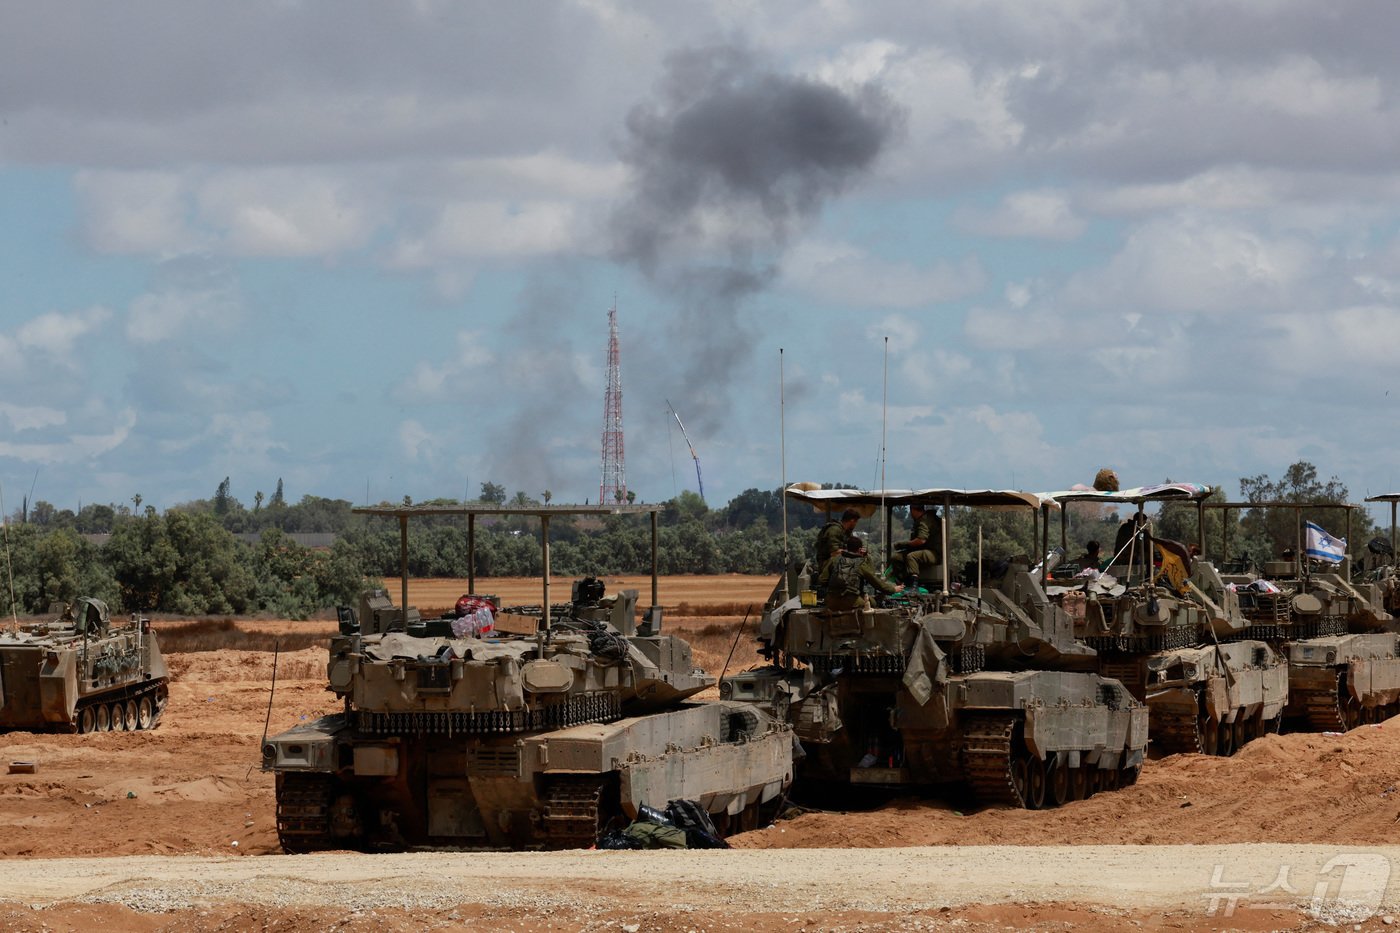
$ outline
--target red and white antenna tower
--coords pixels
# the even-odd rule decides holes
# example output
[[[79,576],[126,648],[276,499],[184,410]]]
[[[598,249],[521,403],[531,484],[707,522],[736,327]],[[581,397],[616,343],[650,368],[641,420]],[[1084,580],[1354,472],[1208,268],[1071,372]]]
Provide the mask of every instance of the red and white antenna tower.
[[[608,313],[609,329],[607,381],[604,404],[604,426],[602,436],[602,466],[599,499],[600,504],[624,503],[627,498],[625,471],[619,343],[616,319],[616,302]]]

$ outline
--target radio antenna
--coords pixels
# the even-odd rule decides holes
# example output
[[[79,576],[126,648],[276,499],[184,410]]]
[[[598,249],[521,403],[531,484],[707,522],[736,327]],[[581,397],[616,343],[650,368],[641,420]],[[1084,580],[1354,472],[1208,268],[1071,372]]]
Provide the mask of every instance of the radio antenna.
[[[884,352],[882,382],[882,427],[880,453],[880,468],[881,514],[885,512],[884,493],[886,486],[886,476],[885,472],[887,456],[886,441],[888,382],[888,354],[889,340],[887,335],[884,339]],[[888,558],[890,547],[888,537],[890,529],[888,521],[882,523],[882,561]]]
[[[785,444],[785,406],[783,360],[783,348],[779,347],[780,401],[780,488],[779,493],[782,512],[782,532],[784,563],[783,570],[783,604],[790,598],[789,585],[789,577],[791,566],[788,532],[786,487]]]
[[[0,528],[3,528],[6,562],[10,600],[11,604],[13,625],[14,630],[18,631],[17,607],[13,577],[11,550],[8,535],[8,517],[5,511],[3,496],[3,485],[0,483]]]

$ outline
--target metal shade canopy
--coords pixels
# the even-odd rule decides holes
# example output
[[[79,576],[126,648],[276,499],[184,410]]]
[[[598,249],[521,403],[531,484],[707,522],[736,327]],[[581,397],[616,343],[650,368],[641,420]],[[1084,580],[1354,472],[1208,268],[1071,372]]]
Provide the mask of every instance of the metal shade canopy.
[[[641,514],[649,513],[651,517],[651,606],[656,607],[658,599],[658,528],[657,515],[662,507],[655,505],[621,504],[599,506],[585,505],[507,506],[501,505],[479,506],[424,505],[414,506],[379,506],[353,508],[353,513],[397,518],[400,530],[401,606],[406,613],[408,605],[408,567],[407,526],[409,517],[430,516],[466,515],[468,519],[468,589],[475,592],[475,520],[478,515],[510,516],[517,515],[538,517],[541,522],[542,581],[543,626],[548,629],[550,622],[550,565],[549,520],[554,516]]]
[[[1092,489],[1076,489],[1042,493],[1040,494],[1061,503],[1073,501],[1091,501],[1139,504],[1155,501],[1197,501],[1207,499],[1214,490],[1208,485],[1189,483],[1166,483],[1112,491],[1103,491]]]
[[[866,515],[872,514],[875,508],[905,506],[916,503],[964,507],[1001,509],[1022,508],[1038,509],[1047,506],[1052,509],[1058,509],[1058,505],[1042,494],[1011,490],[976,490],[945,488],[867,490],[841,489],[810,489],[799,484],[788,487],[784,494],[791,499],[807,503],[819,512],[828,512],[840,508],[854,508]]]
[[[885,509],[885,540],[889,542],[893,508],[918,503],[930,507],[943,506],[943,512],[939,519],[941,544],[942,584],[944,592],[950,591],[948,508],[963,507],[996,510],[1029,510],[1036,522],[1043,526],[1041,537],[1048,531],[1048,521],[1039,523],[1040,514],[1061,508],[1059,504],[1041,494],[1012,490],[939,488],[860,490],[811,488],[811,484],[800,483],[788,487],[784,492],[787,498],[806,503],[816,511],[829,514],[838,509],[853,508],[866,518],[879,509]]]

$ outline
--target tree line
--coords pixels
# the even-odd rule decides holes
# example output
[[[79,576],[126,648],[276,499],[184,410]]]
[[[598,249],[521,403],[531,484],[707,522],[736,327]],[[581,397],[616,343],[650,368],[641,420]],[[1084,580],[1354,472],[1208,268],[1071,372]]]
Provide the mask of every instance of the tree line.
[[[303,617],[329,607],[352,603],[362,589],[399,572],[398,523],[355,513],[351,501],[306,495],[297,503],[286,503],[280,479],[271,498],[256,494],[251,508],[236,500],[225,477],[211,498],[174,506],[161,513],[134,495],[130,504],[86,505],[74,512],[38,501],[7,518],[5,533],[7,585],[0,586],[0,611],[36,614],[80,596],[99,596],[119,611]],[[714,510],[690,490],[658,505],[658,561],[661,574],[777,574],[788,560],[809,556],[825,516],[803,505],[789,504],[785,521],[782,491],[753,488]],[[556,516],[550,523],[551,571],[562,576],[644,573],[651,567],[651,525],[646,515]],[[475,574],[480,577],[531,576],[541,573],[540,522],[524,515],[482,516],[476,522]],[[1227,520],[1230,557],[1262,560],[1294,544],[1295,516],[1258,510],[1206,511],[1206,554],[1217,562]],[[954,510],[949,543],[954,568],[975,557],[980,529],[983,555],[1032,554],[1037,547],[1030,514]],[[469,569],[466,518],[446,515],[414,518],[409,533],[408,570],[415,577],[466,577]],[[1245,501],[1347,502],[1348,489],[1335,478],[1322,482],[1312,464],[1299,461],[1277,481],[1262,475],[1239,480]],[[1066,537],[1074,554],[1091,538],[1111,543],[1120,516],[1115,508],[1099,505],[1069,511]],[[1167,504],[1157,518],[1157,535],[1196,542],[1196,508]],[[548,490],[537,497],[484,482],[476,505],[536,506],[553,498]],[[1357,554],[1375,529],[1363,511],[1354,515],[1350,549]],[[335,533],[335,543],[328,549],[305,548],[288,535],[299,532]],[[882,531],[873,517],[859,524],[879,560]],[[469,505],[459,500],[436,499],[419,505]],[[1059,518],[1052,518],[1051,542],[1060,541]],[[1344,528],[1339,517],[1327,529],[1340,536]],[[905,517],[899,509],[894,537],[898,540]],[[252,543],[235,535],[258,534]]]

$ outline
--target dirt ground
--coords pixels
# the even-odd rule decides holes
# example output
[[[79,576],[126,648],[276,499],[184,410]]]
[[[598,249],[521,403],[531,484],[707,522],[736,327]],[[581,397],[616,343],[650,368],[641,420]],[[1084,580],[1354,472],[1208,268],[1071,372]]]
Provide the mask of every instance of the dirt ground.
[[[734,839],[735,851],[675,853],[511,853],[278,856],[271,776],[258,771],[260,737],[338,709],[324,685],[324,648],[334,622],[206,621],[209,638],[192,637],[188,621],[158,620],[171,639],[171,700],[160,728],[150,733],[0,736],[0,927],[23,930],[112,929],[451,929],[471,925],[499,929],[737,930],[838,929],[1326,929],[1390,929],[1400,912],[1385,883],[1400,851],[1400,719],[1340,735],[1266,736],[1229,760],[1185,755],[1148,763],[1137,786],[1049,811],[976,810],[957,798],[900,798],[841,812],[805,811]],[[755,664],[751,635],[758,609],[773,585],[767,578],[681,578],[660,582],[666,628],[693,640],[697,661],[713,673]],[[450,607],[465,581],[426,581],[411,588],[410,600],[427,609]],[[510,602],[539,602],[538,581],[492,580],[477,586]],[[281,637],[276,690],[269,702],[274,660],[269,638]],[[34,760],[35,774],[5,774],[5,763]],[[649,580],[607,580],[608,584],[638,586],[648,603]],[[569,581],[560,580],[550,598],[566,600]]]

